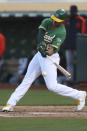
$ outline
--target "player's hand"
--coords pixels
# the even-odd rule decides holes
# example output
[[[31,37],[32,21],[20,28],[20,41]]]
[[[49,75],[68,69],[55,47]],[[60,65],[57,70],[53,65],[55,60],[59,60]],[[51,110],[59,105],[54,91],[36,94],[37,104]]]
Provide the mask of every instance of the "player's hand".
[[[49,54],[46,52],[46,43],[45,42],[41,42],[38,46],[37,49],[41,54],[43,57],[47,57],[45,56]]]

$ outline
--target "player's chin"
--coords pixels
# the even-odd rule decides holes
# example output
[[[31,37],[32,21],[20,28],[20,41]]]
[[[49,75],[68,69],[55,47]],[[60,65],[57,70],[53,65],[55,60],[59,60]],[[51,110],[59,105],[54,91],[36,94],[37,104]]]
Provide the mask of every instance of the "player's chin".
[[[49,56],[53,55],[53,53],[51,52],[46,54]]]

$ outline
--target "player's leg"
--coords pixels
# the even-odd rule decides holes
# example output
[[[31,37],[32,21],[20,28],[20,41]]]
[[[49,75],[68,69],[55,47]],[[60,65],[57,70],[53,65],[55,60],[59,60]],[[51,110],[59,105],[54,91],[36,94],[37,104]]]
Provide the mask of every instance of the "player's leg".
[[[38,55],[37,53],[31,61],[28,67],[27,72],[22,82],[21,83],[12,94],[8,101],[7,100],[7,104],[3,109],[4,112],[7,108],[9,110],[14,106],[15,106],[18,101],[23,97],[30,87],[31,85],[34,81],[41,73],[40,67],[38,59]]]
[[[55,65],[51,63],[51,65],[49,61],[48,60],[46,65],[46,61],[43,68],[44,71],[45,69],[46,74],[47,74],[44,78],[45,81],[48,89],[58,94],[63,96],[70,97],[72,98],[80,101],[80,108],[79,106],[77,107],[78,109],[79,110],[83,108],[85,104],[85,102],[86,92],[77,90],[72,88],[65,85],[64,85],[57,83],[57,69]],[[82,101],[82,105],[81,103]]]
[[[51,72],[47,71],[47,76],[45,77],[44,78],[47,86],[49,90],[50,90],[56,93],[57,94],[68,97],[70,97],[79,101],[79,105],[77,106],[77,110],[81,110],[85,105],[86,92],[82,91],[78,91],[78,90],[72,88],[65,85],[59,84],[57,83],[56,79],[55,75],[56,77],[56,73],[51,67],[51,71],[49,71]]]

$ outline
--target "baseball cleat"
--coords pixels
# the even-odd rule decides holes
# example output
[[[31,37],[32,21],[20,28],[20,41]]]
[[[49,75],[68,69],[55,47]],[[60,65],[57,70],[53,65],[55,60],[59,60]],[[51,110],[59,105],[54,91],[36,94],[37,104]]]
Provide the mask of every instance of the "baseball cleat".
[[[4,112],[8,112],[13,111],[13,108],[11,104],[8,104],[6,105],[2,108],[3,113]]]
[[[78,100],[77,112],[78,111],[79,111],[83,109],[85,105],[86,93],[86,91],[83,91],[83,95],[81,100]]]

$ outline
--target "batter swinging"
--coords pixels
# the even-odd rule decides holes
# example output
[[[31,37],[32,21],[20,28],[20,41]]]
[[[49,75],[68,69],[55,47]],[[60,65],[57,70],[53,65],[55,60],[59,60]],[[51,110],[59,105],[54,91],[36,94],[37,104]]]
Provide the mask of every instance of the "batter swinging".
[[[63,96],[70,97],[79,101],[79,103],[77,107],[77,110],[82,110],[85,105],[86,92],[85,91],[81,91],[68,87],[68,86],[57,83],[57,67],[45,56],[49,55],[54,61],[56,61],[58,65],[60,61],[60,58],[58,52],[60,48],[61,45],[65,39],[66,35],[66,31],[63,23],[67,16],[67,14],[65,10],[63,9],[58,9],[52,16],[51,14],[51,18],[47,18],[42,21],[40,26],[39,27],[38,40],[38,44],[37,49],[38,51],[31,61],[28,67],[27,72],[22,82],[16,89],[12,94],[8,101],[7,100],[7,105],[3,107],[2,111],[12,111],[12,107],[14,107],[17,103],[25,94],[31,86],[31,85],[37,77],[38,77],[42,74],[44,78],[47,88],[51,91],[55,92],[55,93]]]

